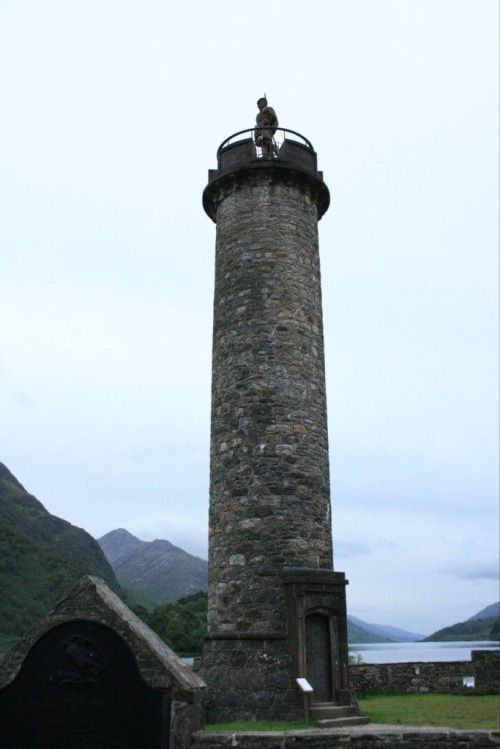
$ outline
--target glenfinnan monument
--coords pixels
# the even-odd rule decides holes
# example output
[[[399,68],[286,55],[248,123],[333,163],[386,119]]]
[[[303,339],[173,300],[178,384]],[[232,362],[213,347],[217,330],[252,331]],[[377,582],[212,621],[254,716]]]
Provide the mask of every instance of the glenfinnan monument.
[[[218,148],[218,170],[211,170],[203,196],[204,210],[216,224],[216,267],[214,309],[209,542],[209,598],[208,631],[201,672],[214,700],[212,720],[293,718],[303,714],[304,698],[295,679],[305,677],[314,689],[312,696],[316,716],[329,716],[332,710],[343,715],[355,714],[349,687],[345,588],[347,583],[343,572],[333,572],[323,330],[317,224],[329,207],[329,193],[311,143],[299,134],[279,127],[276,114],[263,97],[258,103],[257,127],[231,136]]]

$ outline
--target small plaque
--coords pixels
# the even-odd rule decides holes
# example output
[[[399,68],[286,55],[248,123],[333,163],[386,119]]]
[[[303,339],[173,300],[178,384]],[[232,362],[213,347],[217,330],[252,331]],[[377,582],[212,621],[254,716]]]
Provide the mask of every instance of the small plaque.
[[[301,677],[300,677],[296,679],[298,685],[302,692],[307,693],[311,693],[315,690],[313,688],[305,678]]]

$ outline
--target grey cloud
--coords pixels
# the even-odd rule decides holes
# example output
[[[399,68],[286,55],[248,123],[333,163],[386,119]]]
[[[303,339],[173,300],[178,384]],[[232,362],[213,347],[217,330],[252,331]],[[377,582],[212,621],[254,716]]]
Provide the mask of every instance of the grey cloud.
[[[334,549],[337,554],[344,557],[365,555],[373,553],[382,548],[397,548],[400,546],[395,542],[384,538],[380,538],[372,542],[365,543],[361,542],[353,542],[338,540],[340,541],[334,543]]]
[[[500,573],[498,565],[493,562],[479,565],[472,563],[470,565],[464,564],[456,566],[448,565],[442,570],[460,580],[474,581],[475,580],[498,580],[500,577]]]

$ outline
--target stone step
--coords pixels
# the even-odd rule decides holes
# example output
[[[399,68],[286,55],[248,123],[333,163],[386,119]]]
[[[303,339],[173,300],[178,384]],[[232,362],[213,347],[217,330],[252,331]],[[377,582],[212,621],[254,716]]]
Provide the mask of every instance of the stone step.
[[[319,726],[326,728],[346,727],[353,726],[364,725],[370,723],[370,718],[367,716],[358,716],[351,717],[342,717],[329,719],[325,719],[317,721]]]
[[[347,717],[354,717],[359,715],[359,709],[354,706],[339,706],[333,703],[324,703],[320,704],[316,703],[311,706],[310,712],[316,720],[327,719],[333,719]]]

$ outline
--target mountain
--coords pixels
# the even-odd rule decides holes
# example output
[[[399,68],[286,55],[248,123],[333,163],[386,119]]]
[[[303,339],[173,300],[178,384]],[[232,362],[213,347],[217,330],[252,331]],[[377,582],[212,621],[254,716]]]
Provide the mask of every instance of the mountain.
[[[165,540],[158,539],[150,542],[142,541],[124,529],[116,529],[99,538],[98,542],[112,567],[120,584],[124,588],[129,604],[141,604],[148,609],[169,601],[175,601],[183,597],[207,590],[208,561],[192,555]]]
[[[102,577],[117,593],[121,592],[116,578],[99,545],[87,532],[48,512],[40,501],[28,492],[4,464],[0,463],[0,641],[14,640],[26,633],[83,575],[90,574]]]
[[[484,619],[470,620],[441,629],[424,639],[424,641],[463,641],[496,640],[500,639],[499,634],[499,626],[500,620],[497,616]]]
[[[441,629],[427,637],[424,641],[457,641],[461,640],[465,641],[480,640],[500,640],[500,601],[483,609],[465,621]]]
[[[149,542],[142,541],[125,529],[118,529],[110,532],[98,540],[124,591],[129,605],[136,606],[140,605],[149,611],[166,602],[171,602],[207,590],[207,562],[184,551],[165,540],[157,540]],[[348,616],[348,640],[353,643],[393,642],[416,641],[424,636],[388,626],[370,624],[354,616]]]
[[[366,631],[370,632],[385,638],[383,641],[402,642],[413,642],[422,640],[426,635],[411,632],[388,625],[380,625],[366,622],[354,616],[349,616],[348,619],[355,624],[361,627]],[[375,640],[371,640],[373,643]]]
[[[476,620],[489,618],[494,617],[500,617],[500,601],[486,607],[471,617],[470,617],[468,621],[472,620]]]
[[[393,641],[387,637],[366,629],[358,624],[361,620],[357,619],[356,617],[348,616],[348,640],[349,644],[374,643],[380,643],[389,642]]]

